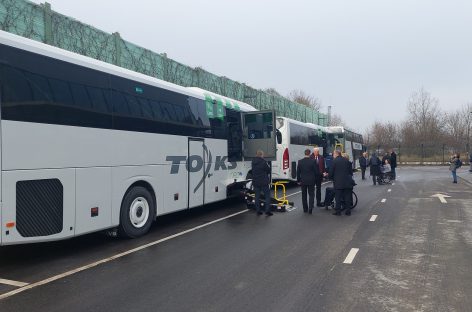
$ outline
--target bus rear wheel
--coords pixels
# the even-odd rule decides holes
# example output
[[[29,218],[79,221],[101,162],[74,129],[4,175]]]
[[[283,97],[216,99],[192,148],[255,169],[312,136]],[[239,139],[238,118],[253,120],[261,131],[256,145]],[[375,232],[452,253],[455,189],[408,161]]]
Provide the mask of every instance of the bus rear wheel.
[[[136,238],[147,233],[149,230],[155,217],[155,205],[151,194],[145,187],[137,186],[129,190],[124,197],[120,211],[120,221],[119,232],[120,236],[130,238]]]

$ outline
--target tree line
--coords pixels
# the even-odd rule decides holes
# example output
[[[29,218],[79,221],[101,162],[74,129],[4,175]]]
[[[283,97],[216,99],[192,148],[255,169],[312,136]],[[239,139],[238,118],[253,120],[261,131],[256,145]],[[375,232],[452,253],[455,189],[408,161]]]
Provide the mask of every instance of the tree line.
[[[365,143],[373,149],[377,147],[382,147],[382,149],[397,148],[399,147],[406,151],[417,154],[422,153],[432,154],[440,152],[470,152],[470,130],[472,114],[472,103],[465,104],[460,109],[452,109],[444,111],[440,109],[438,99],[432,96],[431,93],[422,88],[410,96],[407,107],[408,116],[404,121],[397,123],[389,121],[385,122],[376,121],[364,134]]]

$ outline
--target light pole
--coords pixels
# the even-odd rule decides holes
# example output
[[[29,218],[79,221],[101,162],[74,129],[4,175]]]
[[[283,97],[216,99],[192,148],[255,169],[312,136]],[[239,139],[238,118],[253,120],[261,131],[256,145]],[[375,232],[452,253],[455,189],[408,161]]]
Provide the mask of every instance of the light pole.
[[[470,119],[472,112],[471,110],[468,114],[467,119],[467,138],[466,151],[469,156],[470,150]]]

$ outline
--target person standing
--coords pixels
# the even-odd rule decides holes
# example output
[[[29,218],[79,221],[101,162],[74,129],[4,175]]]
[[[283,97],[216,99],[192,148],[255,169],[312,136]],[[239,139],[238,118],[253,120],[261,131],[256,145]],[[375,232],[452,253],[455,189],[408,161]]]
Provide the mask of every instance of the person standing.
[[[270,180],[269,176],[271,171],[270,166],[264,158],[264,153],[261,149],[256,152],[256,157],[252,161],[252,180],[255,192],[255,206],[257,214],[261,215],[262,213],[260,205],[260,200],[261,192],[264,193],[265,199],[265,212],[267,216],[272,216],[273,214],[270,210],[270,200],[271,196],[269,184],[270,184]]]
[[[310,158],[310,149],[305,149],[305,158],[298,160],[297,171],[297,182],[301,185],[302,199],[303,211],[311,214],[314,207],[314,191],[315,185],[319,175],[320,175],[319,168],[314,158]],[[307,192],[308,194],[308,203],[307,200]]]
[[[321,200],[322,196],[321,195],[321,186],[323,178],[323,175],[326,171],[325,165],[325,161],[324,157],[320,155],[318,146],[313,149],[313,153],[310,157],[315,160],[319,170],[319,175],[316,176],[315,184],[316,190],[316,196],[317,206],[320,207],[324,207],[324,203]]]
[[[365,173],[368,166],[369,168],[369,160],[368,156],[366,152],[364,152],[360,158],[359,161],[361,169],[362,176],[362,180],[365,180]]]
[[[470,172],[472,172],[472,151],[470,151],[469,154],[469,168],[470,166],[469,171]]]
[[[377,183],[377,179],[381,172],[380,171],[381,162],[379,158],[377,157],[376,153],[373,153],[371,158],[370,159],[370,175],[372,176],[373,180],[373,185],[376,185]]]
[[[397,160],[397,156],[394,150],[392,148],[390,156],[390,161],[391,171],[392,179],[395,180],[396,178],[396,174]]]
[[[382,163],[385,163],[385,160],[388,160],[390,164],[390,156],[388,152],[385,152],[383,157],[382,158]]]
[[[337,216],[341,215],[342,205],[343,203],[346,209],[345,215],[351,215],[352,201],[352,195],[353,183],[352,174],[353,176],[352,166],[349,160],[341,156],[341,152],[335,150],[334,155],[335,157],[331,166],[329,174],[330,179],[333,180],[334,187],[335,191],[335,198],[336,204],[335,209],[336,211],[332,214]]]
[[[457,184],[457,169],[461,167],[462,165],[462,163],[460,159],[460,154],[458,153],[456,154],[454,154],[450,162],[450,166],[449,170],[451,171],[453,179],[453,183]]]

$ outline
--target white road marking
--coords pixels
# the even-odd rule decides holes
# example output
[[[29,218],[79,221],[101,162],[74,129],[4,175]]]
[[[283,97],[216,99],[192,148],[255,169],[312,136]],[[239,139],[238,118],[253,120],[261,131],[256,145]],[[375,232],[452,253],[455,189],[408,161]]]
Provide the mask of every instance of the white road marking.
[[[351,249],[343,263],[346,264],[351,264],[353,261],[359,250],[359,248],[351,248]]]
[[[396,185],[394,184],[396,183],[392,183],[392,186]]]
[[[301,191],[299,191],[288,195],[285,196],[288,197],[301,193]]]
[[[439,194],[435,194],[430,197],[435,197],[439,198],[440,202],[443,203],[447,203],[446,199],[444,198],[450,198],[450,196],[443,194],[437,193]]]
[[[448,223],[462,223],[462,221],[460,220],[447,220]]]
[[[297,209],[297,207],[294,207],[286,209],[286,211],[290,212]]]
[[[23,287],[27,285],[29,284],[27,283],[21,282],[5,279],[1,279],[0,277],[0,284],[3,284],[18,287]]]
[[[102,259],[84,266],[51,277],[22,287],[17,289],[0,295],[0,300],[10,297],[17,294],[55,281],[75,274],[95,267],[102,264],[112,261],[142,250],[159,244],[172,239],[189,233],[233,217],[238,215],[250,211],[247,209],[243,210],[225,217],[220,218],[216,220],[208,222],[199,226],[177,233],[158,240],[132,249],[115,255],[108,258]]]
[[[384,199],[381,200],[382,203],[385,203],[386,201],[385,197]]]
[[[393,190],[389,189],[388,188],[388,192],[391,192]]]
[[[376,221],[376,220],[378,216],[379,215],[372,215],[369,221],[372,222]]]

